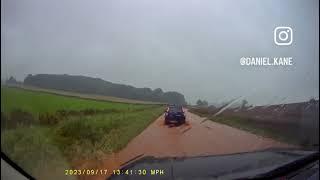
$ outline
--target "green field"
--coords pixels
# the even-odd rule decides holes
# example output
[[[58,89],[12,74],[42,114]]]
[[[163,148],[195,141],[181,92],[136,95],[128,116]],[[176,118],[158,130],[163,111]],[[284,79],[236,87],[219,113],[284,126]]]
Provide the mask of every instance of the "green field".
[[[88,100],[71,97],[55,95],[41,92],[36,92],[15,88],[1,87],[1,145],[2,151],[27,171],[35,177],[41,179],[48,179],[67,178],[64,175],[64,170],[74,166],[74,162],[81,160],[98,160],[105,155],[118,151],[124,147],[130,140],[141,132],[163,112],[164,107],[160,105],[154,105],[121,103],[102,101]]]
[[[72,97],[64,96],[58,96],[53,94],[31,91],[15,88],[1,87],[1,111],[6,113],[10,112],[15,109],[20,109],[32,113],[33,115],[37,115],[41,113],[50,112],[54,112],[61,109],[68,110],[76,110],[89,109],[87,108],[94,109],[115,109],[123,111],[129,109],[133,110],[148,107],[151,105],[121,103],[89,100]]]
[[[190,112],[194,113],[202,117],[206,117],[207,119],[217,123],[223,124],[242,130],[258,135],[264,137],[271,138],[278,141],[285,143],[296,145],[300,145],[302,144],[298,141],[301,139],[298,139],[291,134],[298,131],[296,130],[291,132],[289,131],[288,133],[287,129],[296,127],[291,124],[288,123],[284,124],[274,123],[266,121],[260,121],[258,120],[253,117],[245,117],[225,115],[221,114],[218,116],[213,116],[213,114],[207,113],[209,112],[205,109],[201,108],[197,109],[191,109]]]

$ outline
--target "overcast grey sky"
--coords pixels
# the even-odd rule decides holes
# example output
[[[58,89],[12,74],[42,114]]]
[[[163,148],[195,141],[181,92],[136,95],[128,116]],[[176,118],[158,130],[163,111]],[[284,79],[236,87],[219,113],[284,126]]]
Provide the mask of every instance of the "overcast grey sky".
[[[199,98],[205,99],[210,102],[217,103],[241,96],[245,96],[250,103],[263,104],[303,101],[315,96],[318,100],[319,82],[318,76],[319,72],[319,0],[231,0],[118,0],[2,0],[1,33],[1,75],[2,79],[12,75],[22,81],[27,74],[37,74],[41,73],[83,75],[98,77],[111,82],[127,84],[139,87],[161,88],[165,91],[177,91],[184,94],[187,101],[193,103]],[[254,67],[240,66],[239,59],[244,56],[293,56],[294,66],[268,67]],[[278,26],[290,26],[293,30],[293,42],[291,46],[277,46],[273,41],[273,29]]]

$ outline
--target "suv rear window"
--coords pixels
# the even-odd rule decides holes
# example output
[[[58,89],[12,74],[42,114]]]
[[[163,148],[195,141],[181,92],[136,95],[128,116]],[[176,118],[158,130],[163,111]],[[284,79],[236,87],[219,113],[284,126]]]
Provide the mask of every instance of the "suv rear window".
[[[182,112],[182,107],[171,107],[170,106],[169,111],[176,112]]]

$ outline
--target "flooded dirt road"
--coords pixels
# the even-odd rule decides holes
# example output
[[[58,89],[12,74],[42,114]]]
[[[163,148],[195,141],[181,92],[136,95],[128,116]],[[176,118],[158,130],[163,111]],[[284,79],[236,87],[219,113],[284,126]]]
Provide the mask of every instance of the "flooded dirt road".
[[[187,123],[185,125],[170,127],[164,124],[164,115],[161,116],[150,125],[140,134],[136,137],[121,151],[106,158],[100,166],[99,164],[99,169],[117,169],[121,166],[124,165],[144,156],[165,157],[182,157],[189,156],[212,155],[227,154],[252,151],[260,150],[273,147],[290,147],[290,145],[278,142],[271,139],[260,137],[251,133],[237,129],[221,124],[213,122],[209,120],[202,122],[205,119],[191,113],[186,110]],[[92,179],[105,179],[107,176],[98,176]]]

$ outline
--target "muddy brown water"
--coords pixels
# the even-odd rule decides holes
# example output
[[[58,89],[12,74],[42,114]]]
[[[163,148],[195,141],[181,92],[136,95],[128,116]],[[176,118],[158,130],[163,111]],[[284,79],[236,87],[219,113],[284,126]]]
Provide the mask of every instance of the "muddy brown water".
[[[164,115],[161,116],[151,124],[141,133],[128,143],[128,144],[124,149],[117,153],[107,156],[102,162],[95,166],[95,169],[107,169],[109,173],[114,169],[118,169],[122,166],[140,158],[147,156],[162,157],[186,157],[208,155],[218,155],[261,150],[269,148],[285,148],[292,147],[291,145],[275,141],[271,139],[258,136],[242,130],[236,129],[229,126],[210,121],[206,121],[202,118],[185,110],[186,114],[186,124],[179,126],[169,126],[164,124]],[[110,175],[98,175],[96,176],[82,176],[78,179],[105,179]],[[84,168],[80,166],[79,169]]]

